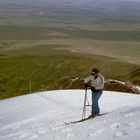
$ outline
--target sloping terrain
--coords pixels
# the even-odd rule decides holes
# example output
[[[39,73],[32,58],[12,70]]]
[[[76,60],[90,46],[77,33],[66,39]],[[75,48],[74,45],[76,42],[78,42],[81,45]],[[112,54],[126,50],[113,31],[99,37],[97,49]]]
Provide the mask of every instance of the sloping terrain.
[[[84,99],[84,90],[57,90],[55,91],[51,91],[39,93],[7,99],[0,102],[0,140],[16,140],[14,139],[22,140],[56,140],[94,140],[102,140],[100,139],[109,140],[139,140],[140,134],[140,123],[139,119],[140,113],[140,96],[124,93],[110,92],[104,91],[104,92],[99,102],[101,110],[101,113],[108,113],[102,116],[98,117],[94,119],[79,123],[70,125],[67,125],[64,123],[81,119],[83,103]],[[90,113],[91,108],[87,108],[87,117]],[[90,96],[90,91],[88,91],[88,98],[91,105]]]

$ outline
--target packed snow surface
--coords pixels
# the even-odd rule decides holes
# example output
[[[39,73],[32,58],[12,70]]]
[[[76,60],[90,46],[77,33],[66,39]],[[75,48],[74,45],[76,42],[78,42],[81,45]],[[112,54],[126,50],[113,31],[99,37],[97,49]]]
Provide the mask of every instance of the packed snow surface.
[[[140,140],[140,96],[138,95],[124,93],[104,91],[99,101],[101,112],[106,114],[93,119],[78,123],[74,124],[66,125],[65,122],[80,120],[82,115],[82,111],[84,99],[85,90],[57,90],[55,91],[50,91],[44,92],[23,96],[8,99],[0,101],[0,140]],[[91,94],[88,90],[88,99],[91,105]],[[87,116],[90,114],[91,108],[87,106]]]

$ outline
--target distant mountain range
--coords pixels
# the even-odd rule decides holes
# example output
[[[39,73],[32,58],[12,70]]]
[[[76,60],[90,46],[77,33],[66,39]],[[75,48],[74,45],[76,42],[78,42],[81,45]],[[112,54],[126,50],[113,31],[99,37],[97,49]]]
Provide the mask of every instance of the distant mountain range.
[[[42,23],[46,23],[49,21],[54,22],[73,23],[77,23],[84,22],[96,24],[102,24],[104,25],[110,23],[116,24],[115,23],[139,24],[140,20],[140,1],[124,0],[114,1],[116,0],[95,0],[97,1],[89,0],[58,0],[15,0],[13,1],[9,0],[3,1],[5,0],[0,0],[0,24],[8,23],[10,24],[23,23],[22,18],[25,20],[29,20],[31,17],[33,20],[32,22],[36,22],[34,20],[38,20],[45,21]],[[30,22],[29,21],[26,23],[28,24]],[[17,20],[17,22],[14,21]]]

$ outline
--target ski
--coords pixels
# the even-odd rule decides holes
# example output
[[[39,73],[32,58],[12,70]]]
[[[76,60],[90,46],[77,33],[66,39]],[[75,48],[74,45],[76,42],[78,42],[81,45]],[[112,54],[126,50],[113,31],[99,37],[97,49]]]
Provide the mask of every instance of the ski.
[[[85,121],[89,119],[90,118],[85,118],[87,119],[82,119],[77,121],[69,122],[65,122],[66,125],[72,124]]]
[[[90,117],[90,116],[84,119],[83,119],[76,121],[69,122],[65,122],[66,125],[77,123],[79,123],[90,119],[94,119],[95,118],[106,114],[107,113],[103,113],[96,116],[92,117]]]

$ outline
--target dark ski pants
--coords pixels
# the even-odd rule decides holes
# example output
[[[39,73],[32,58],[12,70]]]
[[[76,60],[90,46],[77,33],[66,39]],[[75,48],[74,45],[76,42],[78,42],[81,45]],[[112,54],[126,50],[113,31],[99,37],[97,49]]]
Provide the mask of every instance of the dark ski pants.
[[[98,101],[102,94],[103,90],[98,90],[100,91],[94,92],[92,90],[92,109],[91,113],[93,114],[96,113],[100,113],[100,109],[98,103]]]

